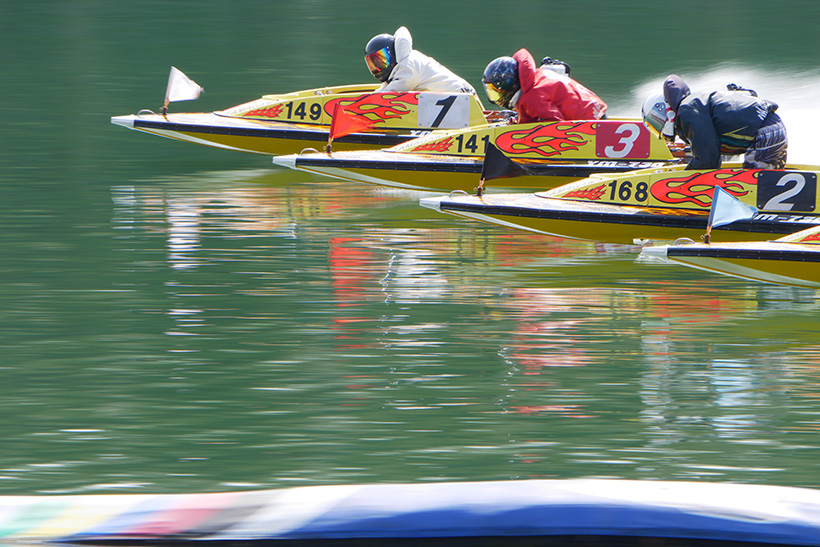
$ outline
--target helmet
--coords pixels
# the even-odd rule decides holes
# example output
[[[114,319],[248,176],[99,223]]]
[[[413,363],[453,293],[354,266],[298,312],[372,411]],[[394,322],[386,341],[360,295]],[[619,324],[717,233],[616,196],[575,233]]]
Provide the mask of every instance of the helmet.
[[[674,140],[674,114],[669,107],[662,94],[649,96],[644,103],[642,109],[642,115],[644,123],[648,129],[658,137],[670,140]]]
[[[644,103],[642,109],[642,115],[644,123],[656,136],[660,136],[664,125],[666,122],[666,111],[668,107],[664,99],[662,93],[648,97]]]
[[[511,57],[499,57],[488,64],[483,74],[482,80],[488,97],[491,102],[504,108],[509,108],[510,101],[515,94],[520,88],[520,84],[518,76],[518,62]]]
[[[395,41],[393,36],[389,34],[381,34],[372,38],[367,44],[365,48],[365,61],[368,68],[377,80],[384,82],[386,81],[396,65],[396,57],[394,45]]]
[[[674,112],[677,112],[682,101],[692,93],[688,85],[682,78],[673,74],[668,76],[663,85],[663,92],[665,101]]]

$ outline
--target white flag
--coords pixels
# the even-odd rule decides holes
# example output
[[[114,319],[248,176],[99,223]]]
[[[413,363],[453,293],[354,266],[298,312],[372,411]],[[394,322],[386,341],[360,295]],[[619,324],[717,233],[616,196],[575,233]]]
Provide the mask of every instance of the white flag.
[[[713,227],[725,225],[740,220],[753,218],[757,214],[758,210],[753,206],[743,203],[717,185],[714,191],[712,203],[709,216],[707,232]]]
[[[172,66],[169,77],[165,101],[166,107],[169,102],[191,100],[197,99],[204,89],[195,82],[186,76],[183,72]]]

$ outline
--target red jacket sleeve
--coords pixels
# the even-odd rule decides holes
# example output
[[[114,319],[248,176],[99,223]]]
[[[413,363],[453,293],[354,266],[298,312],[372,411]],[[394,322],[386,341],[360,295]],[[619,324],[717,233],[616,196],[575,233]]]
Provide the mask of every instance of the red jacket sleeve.
[[[536,78],[538,69],[535,65],[535,61],[531,53],[526,49],[522,48],[517,51],[512,57],[518,62],[518,68],[519,80],[523,94],[525,93],[535,86]]]
[[[521,87],[521,95],[515,108],[519,115],[519,123],[526,123],[538,121],[553,121],[566,119],[554,94],[556,91],[555,86],[550,84],[537,66],[531,53],[526,49],[522,48],[515,53],[513,57],[518,63],[519,80]]]
[[[566,76],[548,75],[536,65],[531,53],[525,49],[521,49],[515,53],[514,58],[518,62],[519,80],[521,87],[521,93],[515,108],[519,115],[519,122],[577,120],[598,119],[605,113],[607,106],[598,96],[577,82]]]

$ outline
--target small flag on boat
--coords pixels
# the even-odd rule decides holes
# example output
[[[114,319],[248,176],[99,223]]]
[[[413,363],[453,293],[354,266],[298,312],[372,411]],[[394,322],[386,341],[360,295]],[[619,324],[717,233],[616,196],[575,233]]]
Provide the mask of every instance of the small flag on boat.
[[[481,196],[485,181],[500,178],[511,178],[533,174],[530,170],[512,160],[502,152],[492,143],[488,143],[485,150],[485,156],[482,168],[481,177],[477,191],[477,195]]]
[[[712,228],[732,223],[738,220],[751,219],[757,214],[758,210],[753,206],[743,203],[719,186],[715,186],[707,226],[707,232],[704,238],[704,242],[709,243],[711,230]]]
[[[163,111],[167,111],[168,103],[173,102],[191,100],[197,99],[204,90],[203,88],[184,74],[183,72],[172,66],[170,71]]]
[[[368,128],[372,126],[374,122],[363,116],[350,114],[344,110],[340,103],[336,103],[333,108],[328,143],[326,147],[326,152],[330,153],[333,140]]]

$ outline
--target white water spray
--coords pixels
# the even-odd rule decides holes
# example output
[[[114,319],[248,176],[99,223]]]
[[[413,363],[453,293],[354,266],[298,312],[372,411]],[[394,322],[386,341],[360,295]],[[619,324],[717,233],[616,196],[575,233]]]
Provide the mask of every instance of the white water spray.
[[[733,83],[744,88],[756,91],[760,97],[773,101],[779,105],[777,112],[785,123],[789,139],[788,158],[789,163],[800,164],[820,165],[820,85],[820,70],[804,72],[784,71],[765,71],[755,68],[721,65],[708,71],[695,74],[683,72],[677,74],[684,79],[694,92],[726,89],[727,84]],[[609,106],[610,117],[639,117],[643,103],[648,96],[662,92],[662,83],[668,75],[663,75],[655,79],[639,84],[630,97]]]

